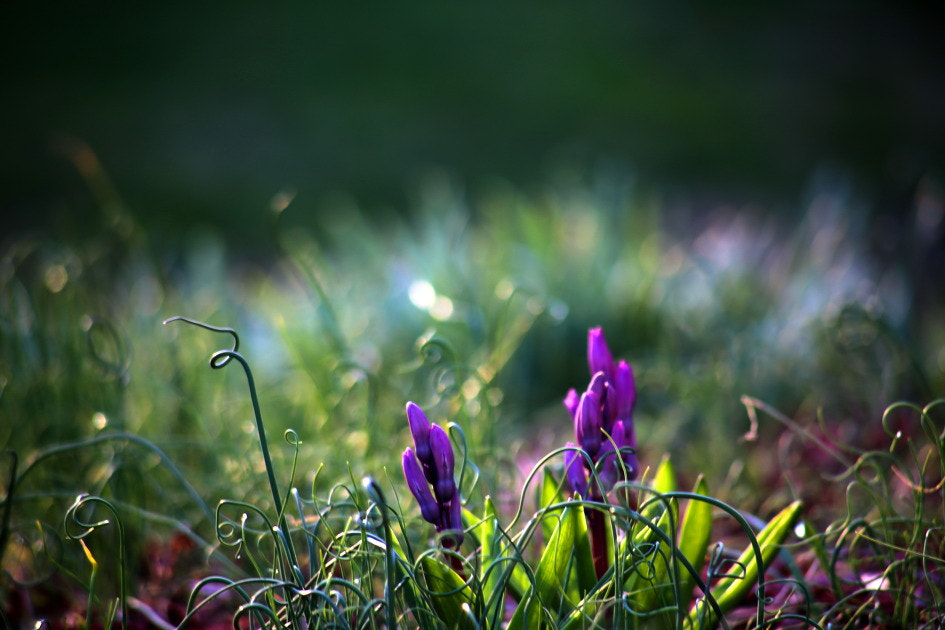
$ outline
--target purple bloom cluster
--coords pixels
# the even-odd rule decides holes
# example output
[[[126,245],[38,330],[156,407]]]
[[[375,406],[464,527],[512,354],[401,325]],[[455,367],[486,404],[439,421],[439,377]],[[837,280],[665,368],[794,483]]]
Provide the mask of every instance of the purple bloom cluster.
[[[592,377],[587,390],[580,394],[572,388],[563,401],[573,418],[577,447],[570,441],[566,445],[576,449],[565,452],[565,474],[571,489],[585,498],[589,496],[589,490],[596,490],[594,494],[606,494],[618,481],[635,479],[639,471],[632,414],[636,400],[636,393],[633,372],[625,360],[615,362],[600,327],[588,332],[588,361]],[[584,452],[597,469],[602,488],[598,490],[589,486],[589,464]]]
[[[431,424],[420,407],[412,402],[407,402],[406,409],[408,423],[414,442],[414,450],[408,447],[404,452],[402,458],[403,471],[408,487],[420,506],[422,517],[435,526],[438,532],[453,530],[453,535],[445,540],[458,547],[462,542],[461,502],[454,478],[454,454],[447,432],[438,425]]]

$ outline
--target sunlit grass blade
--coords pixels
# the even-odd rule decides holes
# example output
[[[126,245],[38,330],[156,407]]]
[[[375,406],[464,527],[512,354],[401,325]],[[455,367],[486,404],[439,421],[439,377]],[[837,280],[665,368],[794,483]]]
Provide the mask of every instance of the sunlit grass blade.
[[[690,499],[680,530],[678,547],[679,551],[689,562],[697,573],[701,571],[704,564],[712,532],[712,505],[708,502],[696,499]],[[677,572],[679,583],[680,606],[687,606],[691,600],[695,585],[695,578],[683,564],[677,561]],[[708,496],[708,485],[701,475],[697,480],[694,490],[694,494]]]
[[[740,575],[733,575],[722,579],[711,591],[711,595],[716,601],[723,615],[734,608],[745,598],[749,591],[757,585],[759,577],[758,561],[754,547],[752,546],[745,550],[737,560],[733,570],[738,571],[740,566],[744,572]],[[755,538],[760,549],[762,566],[767,566],[793,528],[802,506],[801,501],[795,501],[775,516]],[[687,628],[713,628],[719,622],[714,612],[703,599],[691,609],[686,623]]]
[[[657,493],[666,494],[677,490],[676,477],[675,469],[669,456],[665,455],[658,466],[653,479],[652,486]]]

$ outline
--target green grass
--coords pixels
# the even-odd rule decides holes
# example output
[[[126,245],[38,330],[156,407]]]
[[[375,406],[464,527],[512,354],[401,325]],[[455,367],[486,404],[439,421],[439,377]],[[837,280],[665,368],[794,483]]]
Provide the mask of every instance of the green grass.
[[[136,227],[134,215],[115,198],[101,208],[99,236],[83,238],[21,237],[7,243],[0,269],[0,442],[4,450],[3,594],[8,624],[80,609],[82,621],[138,615],[158,582],[152,542],[184,537],[197,552],[176,584],[218,575],[230,594],[211,597],[200,614],[263,620],[273,613],[348,620],[352,627],[398,624],[436,627],[435,617],[470,606],[477,623],[494,626],[503,615],[501,591],[526,602],[528,587],[546,594],[544,612],[523,608],[520,615],[551,615],[561,624],[630,611],[614,575],[557,599],[540,551],[554,538],[546,514],[574,520],[577,508],[566,499],[542,503],[525,473],[567,440],[572,424],[559,400],[587,380],[584,343],[587,327],[603,325],[616,353],[635,366],[639,396],[636,420],[641,462],[655,470],[664,453],[671,453],[680,487],[691,488],[700,473],[708,480],[716,516],[706,575],[732,573],[731,561],[753,541],[764,519],[740,527],[733,509],[767,518],[800,499],[805,530],[771,563],[794,591],[769,580],[768,620],[780,611],[820,622],[924,624],[941,605],[942,460],[941,407],[886,406],[903,396],[929,402],[943,393],[942,317],[909,318],[915,295],[883,293],[851,207],[826,224],[813,209],[789,227],[721,213],[699,230],[674,230],[657,200],[618,186],[556,184],[533,196],[498,185],[472,201],[446,181],[433,181],[419,193],[411,219],[378,226],[349,206],[344,218],[306,227],[290,206],[269,217],[278,254],[263,263],[239,259],[220,233],[196,234],[185,251],[165,252]],[[475,533],[490,495],[512,560],[497,560],[496,572],[443,596],[430,582],[452,578],[402,480],[398,455],[411,440],[402,411],[407,400],[417,401],[436,423],[452,422],[463,468],[461,484]],[[237,330],[269,442],[263,450],[245,372],[237,362],[215,371],[206,364],[214,351],[234,349],[232,337],[164,319],[178,315]],[[677,559],[675,527],[653,521],[647,549]],[[924,594],[899,606],[873,605],[887,596],[872,587],[888,583]],[[625,541],[642,521],[626,510],[613,515],[615,542]],[[756,615],[748,588],[726,615]],[[581,535],[578,518],[558,538]],[[558,458],[537,472],[561,475]],[[239,610],[240,591],[260,603]],[[469,542],[466,562],[482,570]]]

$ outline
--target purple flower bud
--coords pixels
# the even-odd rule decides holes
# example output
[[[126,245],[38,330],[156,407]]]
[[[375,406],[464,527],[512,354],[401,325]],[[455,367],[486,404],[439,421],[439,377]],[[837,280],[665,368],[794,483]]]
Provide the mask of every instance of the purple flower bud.
[[[599,453],[598,460],[599,464],[598,475],[602,488],[602,494],[606,494],[613,486],[617,481],[619,470],[617,463],[617,455],[614,444],[611,440],[605,440],[602,443]]]
[[[429,487],[419,463],[412,449],[408,447],[404,452],[402,458],[402,465],[405,478],[409,489],[419,504],[423,519],[437,526],[440,520],[440,508]]]
[[[612,382],[605,383],[602,409],[602,427],[605,431],[610,432],[614,423],[617,418],[617,399]]]
[[[574,415],[575,416],[580,398],[576,390],[572,388],[568,392],[566,396],[563,401],[566,408],[569,412],[573,419]]]
[[[433,467],[436,473],[436,480],[434,484],[434,493],[441,506],[446,505],[456,494],[455,482],[453,478],[454,462],[454,456],[451,443],[447,434],[439,425],[432,425],[430,432],[430,445],[432,453]]]
[[[600,401],[604,400],[606,395],[607,379],[607,375],[603,371],[594,372],[588,387],[588,391],[593,391],[597,396]]]
[[[577,432],[577,440],[581,447],[593,458],[597,455],[601,445],[602,411],[599,397],[593,392],[589,390],[582,394],[579,404],[576,418]]]
[[[566,450],[564,454],[565,475],[569,485],[573,491],[583,497],[588,497],[588,483],[584,467],[584,459],[582,454],[576,450]],[[567,442],[566,446],[572,449],[576,446],[571,442]]]
[[[408,402],[406,406],[406,412],[409,426],[415,446],[416,452],[416,456],[425,467],[433,466],[430,444],[430,432],[431,424],[420,407],[412,402]]]
[[[614,375],[614,380],[612,384],[614,389],[616,408],[616,417],[621,420],[628,421],[632,416],[636,400],[636,396],[635,381],[632,369],[626,361],[620,360],[616,367]]]
[[[608,380],[612,380],[614,369],[614,361],[601,327],[590,329],[588,333],[588,361],[591,374],[599,372],[604,372]]]
[[[623,470],[619,450],[627,445],[627,439],[624,422],[617,420],[609,432],[610,438],[603,441],[598,459],[601,465],[599,475],[605,492],[609,491],[621,476]]]
[[[628,436],[626,431],[627,423],[621,420],[619,420],[614,423],[610,433],[610,440],[612,440],[618,449],[628,445]]]

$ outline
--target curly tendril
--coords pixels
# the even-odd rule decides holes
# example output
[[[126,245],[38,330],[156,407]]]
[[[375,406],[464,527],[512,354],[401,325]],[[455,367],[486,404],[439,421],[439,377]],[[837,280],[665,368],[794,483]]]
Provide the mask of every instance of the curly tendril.
[[[231,352],[238,352],[239,346],[239,338],[238,334],[234,329],[227,327],[219,327],[208,324],[201,321],[182,316],[174,316],[163,321],[163,325],[177,321],[182,321],[201,328],[215,332],[229,334],[233,337],[234,343]],[[224,366],[228,360],[221,365],[214,367],[211,358],[211,366],[217,369]]]
[[[110,519],[105,519],[94,521],[82,517],[81,511],[88,506],[94,507],[101,506],[110,512],[115,524],[118,535],[119,579],[119,601],[121,612],[121,628],[126,628],[127,609],[125,543],[124,527],[116,509],[112,503],[100,497],[91,495],[79,495],[64,516],[63,526],[67,539],[83,541],[96,530],[112,523]],[[77,526],[80,531],[74,531]]]
[[[248,361],[238,352],[239,338],[234,329],[214,326],[178,315],[163,322],[182,321],[215,332],[230,334],[234,340],[233,348],[215,351],[210,358],[209,364],[212,369],[221,369],[234,360],[243,368],[252,405],[257,432],[276,515],[276,527],[255,507],[243,505],[263,516],[273,537],[276,551],[283,564],[282,571],[287,578],[298,580],[297,584],[287,583],[283,587],[286,610],[290,622],[294,622],[296,613],[292,601],[291,589],[301,587],[303,582],[296,553],[287,533],[289,529],[287,524],[283,501],[275,474],[259,403],[255,382]],[[217,512],[218,537],[239,549],[245,549],[251,562],[256,563],[245,544],[246,516],[242,517],[239,531],[234,524],[223,525],[221,530],[220,509],[223,505],[233,505],[237,502],[221,502]],[[300,439],[294,431],[285,435],[286,442],[295,448],[292,471],[294,478],[299,452]],[[238,623],[241,615],[237,614],[234,623]]]

